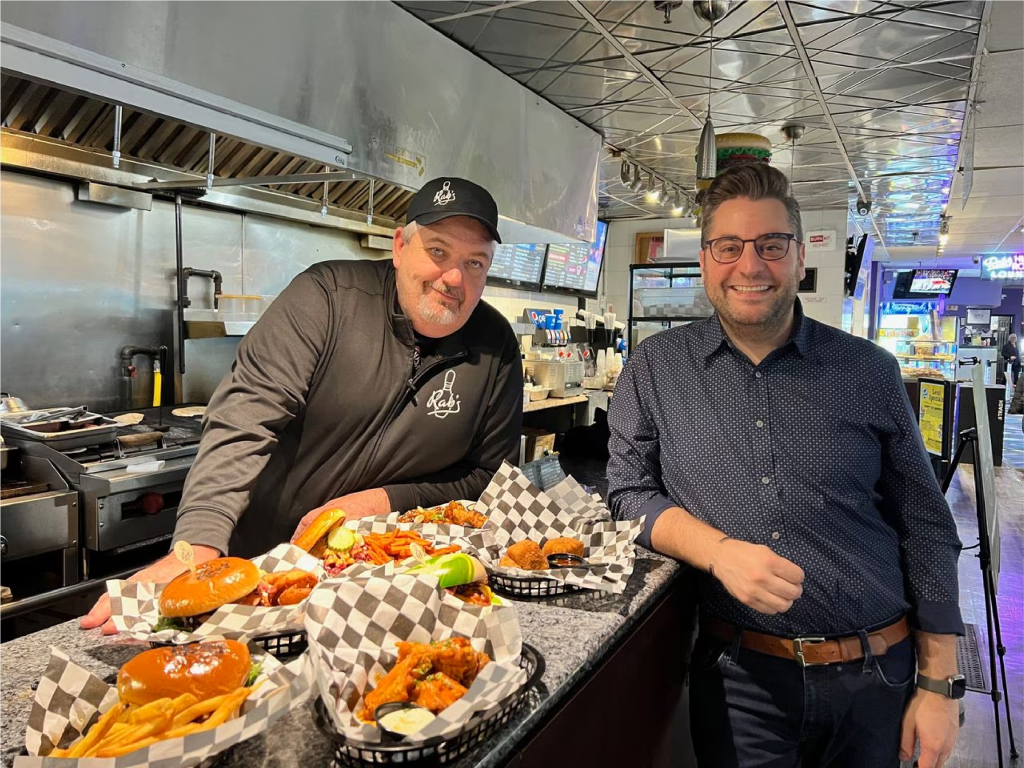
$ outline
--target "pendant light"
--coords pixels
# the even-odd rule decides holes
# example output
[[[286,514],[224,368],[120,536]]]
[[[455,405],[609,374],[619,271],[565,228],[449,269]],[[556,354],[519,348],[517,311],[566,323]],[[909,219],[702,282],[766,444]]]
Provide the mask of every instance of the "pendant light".
[[[696,155],[697,179],[710,179],[715,177],[717,169],[717,150],[714,129],[711,116],[713,49],[714,15],[710,15],[708,84],[708,108],[706,120],[701,132]]]

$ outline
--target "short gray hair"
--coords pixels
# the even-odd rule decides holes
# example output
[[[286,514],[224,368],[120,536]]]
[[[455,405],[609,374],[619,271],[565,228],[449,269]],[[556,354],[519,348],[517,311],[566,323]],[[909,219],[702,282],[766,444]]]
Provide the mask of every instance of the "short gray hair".
[[[707,241],[712,224],[714,214],[724,202],[739,198],[747,198],[755,201],[765,199],[776,199],[785,206],[790,224],[798,241],[802,241],[803,234],[799,203],[793,195],[791,184],[782,172],[764,163],[747,163],[731,167],[715,178],[705,193],[702,201],[701,224],[701,245]]]
[[[415,235],[419,227],[419,225],[414,221],[410,221],[401,228],[402,230],[403,240],[405,244],[409,243]]]

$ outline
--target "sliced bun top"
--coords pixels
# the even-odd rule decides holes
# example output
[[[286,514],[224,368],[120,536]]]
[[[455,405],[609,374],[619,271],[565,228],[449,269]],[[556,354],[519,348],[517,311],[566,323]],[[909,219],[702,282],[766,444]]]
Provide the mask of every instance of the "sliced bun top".
[[[234,640],[218,640],[179,646],[161,647],[142,652],[124,665],[118,673],[117,682],[118,693],[121,701],[128,704],[143,705],[165,697],[174,698],[185,693],[193,693],[200,701],[231,692],[243,685],[251,669],[250,653],[246,645]]]
[[[190,571],[178,576],[167,585],[161,594],[159,608],[161,615],[169,618],[188,617],[210,612],[225,604],[242,598],[258,586],[260,579],[260,572],[256,565],[245,559],[234,557],[224,557],[211,560],[199,565],[194,573]]]

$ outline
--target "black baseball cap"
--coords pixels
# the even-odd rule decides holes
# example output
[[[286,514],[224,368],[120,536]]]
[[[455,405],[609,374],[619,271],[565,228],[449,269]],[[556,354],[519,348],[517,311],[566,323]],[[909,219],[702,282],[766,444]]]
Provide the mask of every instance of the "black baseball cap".
[[[414,195],[408,207],[406,220],[427,226],[452,216],[466,216],[477,220],[486,226],[493,239],[500,245],[501,241],[498,231],[498,211],[496,202],[486,189],[465,179],[453,177],[440,177],[429,181]]]

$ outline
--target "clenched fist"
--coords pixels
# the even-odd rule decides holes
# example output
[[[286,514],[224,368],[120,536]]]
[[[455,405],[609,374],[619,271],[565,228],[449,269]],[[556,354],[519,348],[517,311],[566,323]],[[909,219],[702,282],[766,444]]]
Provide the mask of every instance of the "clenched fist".
[[[720,543],[710,565],[713,574],[737,600],[759,612],[770,615],[786,612],[801,595],[804,572],[799,566],[775,553],[767,546],[727,538]]]

